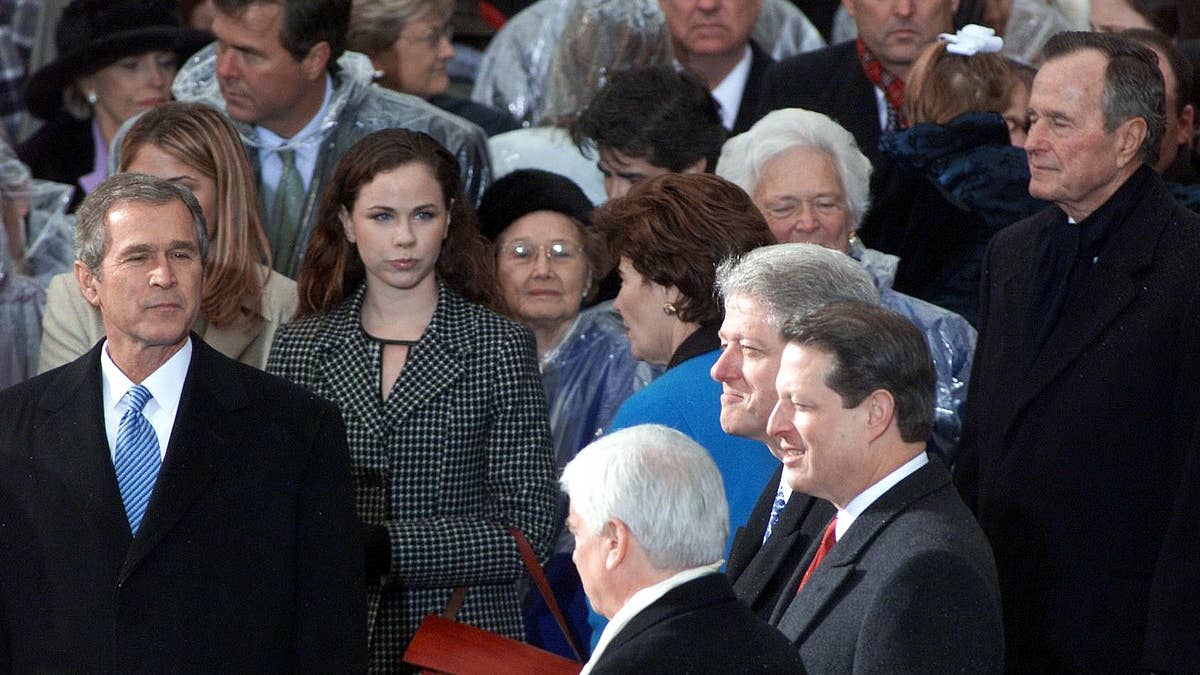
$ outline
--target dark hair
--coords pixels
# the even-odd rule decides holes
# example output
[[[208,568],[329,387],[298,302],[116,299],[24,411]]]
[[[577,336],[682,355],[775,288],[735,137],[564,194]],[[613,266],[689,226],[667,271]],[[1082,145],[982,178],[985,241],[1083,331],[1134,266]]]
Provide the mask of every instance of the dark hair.
[[[1102,106],[1106,131],[1111,132],[1126,120],[1139,117],[1146,121],[1147,133],[1139,152],[1142,162],[1153,166],[1158,159],[1159,149],[1165,133],[1165,84],[1153,51],[1129,38],[1113,33],[1070,31],[1053,35],[1043,49],[1045,62],[1089,49],[1098,51],[1107,58]]]
[[[1122,31],[1120,34],[1165,55],[1169,66],[1176,81],[1175,92],[1176,102],[1174,114],[1178,115],[1182,113],[1184,108],[1191,103],[1194,72],[1193,65],[1168,36],[1156,30],[1135,28]]]
[[[323,195],[313,233],[299,273],[297,317],[332,310],[365,280],[365,269],[354,245],[346,239],[340,215],[343,209],[351,212],[361,188],[380,174],[410,163],[419,163],[428,167],[441,187],[446,208],[450,211],[450,223],[447,235],[441,246],[435,269],[439,279],[468,299],[493,309],[500,309],[498,292],[495,286],[494,263],[486,242],[479,233],[473,208],[462,193],[459,165],[452,154],[426,133],[393,128],[375,132],[359,140],[343,156],[337,165]]]
[[[344,53],[349,24],[352,4],[351,0],[214,0],[215,9],[225,14],[239,16],[249,7],[256,4],[276,4],[284,7],[280,38],[282,46],[290,52],[297,61],[302,60],[314,46],[323,41],[329,43],[330,55],[327,68],[331,73],[336,71],[336,60]]]
[[[602,146],[674,172],[680,172],[703,158],[706,163],[706,171],[713,171],[727,135],[722,123],[718,105],[705,83],[698,75],[686,70],[680,71],[669,65],[649,65],[632,68],[616,74],[597,94],[570,127],[571,137],[581,150],[589,152]]]
[[[936,378],[928,345],[923,335],[909,319],[884,307],[853,301],[838,301],[821,306],[800,318],[785,321],[782,333],[787,342],[815,348],[832,356],[832,362],[824,378],[825,384],[841,397],[844,408],[856,407],[875,390],[887,390],[895,400],[897,425],[903,441],[913,443],[927,440],[932,432],[935,409]]]
[[[716,267],[722,260],[775,242],[764,219],[747,194],[734,184],[713,174],[664,174],[636,184],[625,197],[614,199],[597,208],[592,215],[593,223],[607,234],[614,257],[625,257],[643,277],[659,285],[676,287],[683,296],[676,306],[679,319],[686,322],[705,323],[720,320],[724,312],[715,291]]]

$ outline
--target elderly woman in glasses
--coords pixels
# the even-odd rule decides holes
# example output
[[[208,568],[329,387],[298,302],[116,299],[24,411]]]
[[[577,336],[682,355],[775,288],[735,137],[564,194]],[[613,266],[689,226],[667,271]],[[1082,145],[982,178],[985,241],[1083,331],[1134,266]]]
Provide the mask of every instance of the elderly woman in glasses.
[[[511,116],[482,104],[447,94],[450,81],[446,66],[455,55],[450,21],[454,10],[454,0],[354,0],[347,38],[347,48],[366,54],[379,74],[378,82],[381,86],[425,99],[446,111],[460,116],[480,126],[489,136],[518,128],[518,124]]]
[[[652,368],[633,359],[623,322],[607,302],[581,312],[582,304],[595,294],[599,281],[611,267],[603,237],[590,227],[591,202],[579,187],[568,178],[544,170],[517,170],[496,181],[483,195],[478,214],[483,234],[493,241],[499,287],[511,316],[527,325],[535,335],[543,383],[548,403],[558,471],[583,447],[607,430],[620,404],[654,375]],[[579,579],[570,560],[574,542],[570,534],[561,530],[547,572],[555,593],[580,637],[586,629],[586,607]],[[526,607],[526,621],[531,643],[561,652],[553,619],[535,607]],[[560,499],[560,524],[566,519],[566,498]]]
[[[770,112],[750,129],[725,143],[715,171],[744,189],[762,213],[776,241],[813,243],[848,254],[868,270],[880,291],[881,304],[908,317],[924,333],[931,350],[938,377],[936,397],[937,406],[932,446],[951,462],[957,447],[977,332],[962,316],[892,289],[899,258],[864,247],[855,232],[868,208],[871,166],[850,133],[827,116],[802,109],[787,109]]]

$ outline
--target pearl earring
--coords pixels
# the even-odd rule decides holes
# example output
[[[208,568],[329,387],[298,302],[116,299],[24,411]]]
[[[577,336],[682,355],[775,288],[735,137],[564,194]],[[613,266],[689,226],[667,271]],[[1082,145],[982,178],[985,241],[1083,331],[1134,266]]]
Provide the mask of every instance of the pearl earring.
[[[88,92],[86,95],[86,99],[89,104],[94,106],[97,102],[98,98],[95,92]]]

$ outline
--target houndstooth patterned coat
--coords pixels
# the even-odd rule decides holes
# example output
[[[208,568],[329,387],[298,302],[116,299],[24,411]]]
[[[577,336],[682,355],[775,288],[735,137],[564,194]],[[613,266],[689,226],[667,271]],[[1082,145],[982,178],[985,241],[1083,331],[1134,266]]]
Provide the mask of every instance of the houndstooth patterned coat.
[[[363,522],[386,524],[392,544],[392,570],[383,583],[369,585],[369,635],[372,673],[401,672],[402,652],[424,616],[442,611],[454,586],[467,585],[466,601],[457,619],[515,638],[525,637],[516,586],[524,568],[506,526],[521,529],[541,556],[551,545],[556,493],[545,400],[531,334],[522,326],[463,299],[444,285],[440,285],[438,303],[426,332],[411,350],[405,367],[386,403],[379,394],[381,346],[364,335],[359,318],[365,285],[330,313],[306,318],[280,328],[270,352],[267,370],[300,384],[337,404],[342,411],[352,457],[358,513]]]

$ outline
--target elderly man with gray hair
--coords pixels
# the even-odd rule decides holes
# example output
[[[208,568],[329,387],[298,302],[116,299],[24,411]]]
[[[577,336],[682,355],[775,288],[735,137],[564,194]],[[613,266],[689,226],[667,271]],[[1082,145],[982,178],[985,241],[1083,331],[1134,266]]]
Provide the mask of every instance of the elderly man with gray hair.
[[[816,244],[790,243],[759,248],[739,258],[727,260],[717,269],[717,290],[724,302],[725,316],[719,332],[723,351],[711,370],[711,377],[722,384],[721,423],[724,432],[760,441],[777,459],[781,457],[778,441],[767,434],[767,420],[776,400],[775,382],[784,345],[783,324],[831,301],[850,300],[879,305],[879,293],[867,271],[850,257]],[[827,502],[792,490],[784,480],[782,463],[766,484],[745,524],[737,529],[726,570],[737,596],[765,620],[770,615],[796,566],[811,542],[819,537],[834,510]]]
[[[587,595],[595,610],[610,620],[582,674],[722,672],[802,673],[797,653],[782,636],[737,600],[726,578],[718,572],[728,530],[728,511],[719,470],[702,446],[680,432],[660,425],[639,425],[614,432],[587,446],[565,467],[560,482],[570,501],[567,525],[575,539],[574,559]]]
[[[725,142],[715,172],[745,190],[763,214],[777,242],[812,242],[847,254],[868,270],[879,290],[881,304],[909,318],[925,334],[937,372],[937,403],[934,433],[929,444],[951,463],[956,454],[976,338],[975,329],[960,315],[892,289],[899,258],[864,247],[855,234],[870,205],[871,163],[859,148],[852,134],[824,114],[798,109],[784,109],[767,114],[748,131]]]

